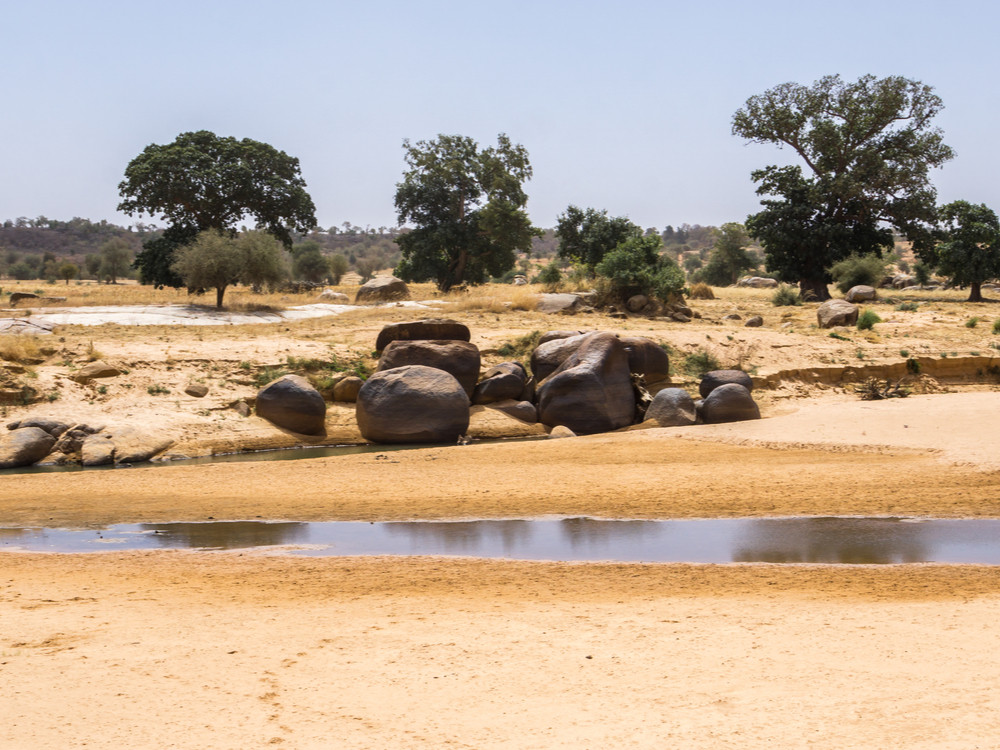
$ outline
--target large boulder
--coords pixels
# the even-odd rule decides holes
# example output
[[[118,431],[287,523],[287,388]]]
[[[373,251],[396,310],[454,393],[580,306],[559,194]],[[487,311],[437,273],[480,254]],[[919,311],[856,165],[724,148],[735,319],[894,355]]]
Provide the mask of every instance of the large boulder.
[[[30,426],[12,430],[0,436],[0,469],[13,468],[32,465],[43,458],[49,453],[56,441],[52,435],[39,427]]]
[[[122,374],[120,370],[116,367],[100,360],[88,363],[71,375],[71,379],[82,384],[88,382],[93,379],[115,377]]]
[[[844,298],[851,303],[871,301],[877,299],[877,292],[875,288],[867,285],[856,285],[848,290]]]
[[[285,375],[263,387],[257,394],[256,403],[256,414],[282,428],[305,435],[320,435],[325,433],[326,404],[321,394],[303,377],[296,375]]]
[[[58,439],[65,431],[69,429],[70,425],[64,422],[55,419],[35,417],[30,417],[25,419],[10,423],[7,426],[9,430],[21,429],[29,427],[36,427],[43,430],[48,433],[54,438]]]
[[[16,306],[18,302],[26,300],[35,300],[39,299],[39,295],[34,293],[26,292],[13,292],[10,296],[10,303],[12,307]]]
[[[817,318],[819,327],[824,329],[839,326],[847,326],[854,325],[857,321],[859,310],[857,306],[845,300],[834,298],[821,304],[817,311]]]
[[[333,400],[339,402],[347,402],[352,403],[356,402],[358,394],[364,382],[360,377],[354,376],[347,376],[338,381],[333,388]]]
[[[547,293],[539,295],[536,310],[540,312],[552,314],[573,314],[588,305],[583,297],[576,294],[566,293]]]
[[[322,291],[318,297],[318,299],[325,303],[334,304],[349,304],[349,298],[346,294],[327,288]]]
[[[519,400],[524,392],[528,378],[524,368],[519,362],[503,362],[489,369],[475,388],[472,398],[473,404],[489,404],[509,400]]]
[[[630,372],[641,374],[647,383],[653,383],[669,378],[669,358],[666,351],[654,341],[644,337],[624,336],[620,338],[627,352]]]
[[[739,280],[737,286],[741,287],[760,288],[774,288],[778,287],[779,283],[777,280],[769,278],[751,276]]]
[[[665,388],[656,394],[646,411],[645,417],[646,421],[652,420],[662,427],[695,425],[697,419],[697,411],[693,400],[686,390],[679,388]]]
[[[741,385],[749,391],[753,390],[753,382],[751,377],[743,371],[730,369],[728,370],[717,370],[706,373],[702,378],[699,385],[699,392],[702,398],[706,398],[716,387],[730,383],[736,383]]]
[[[129,425],[115,428],[107,428],[103,434],[109,438],[114,447],[114,463],[119,464],[129,464],[146,462],[172,445],[173,440],[158,433],[155,433]]]
[[[449,373],[461,384],[467,395],[471,398],[480,374],[481,360],[478,348],[469,342],[456,340],[431,341],[423,340],[411,341],[395,340],[387,345],[379,361],[378,371],[388,370],[410,365],[420,365],[437,368]]]
[[[391,342],[399,340],[429,340],[440,341],[453,340],[469,342],[471,337],[469,329],[465,324],[449,319],[426,319],[422,320],[397,323],[386,325],[380,332],[377,338],[375,349],[379,352],[383,351]]]
[[[538,346],[554,340],[569,338],[571,337],[581,335],[587,331],[573,330],[552,330],[544,333],[539,337]]]
[[[517,419],[530,424],[534,424],[538,421],[537,414],[537,410],[533,403],[526,401],[518,401],[514,399],[490,403],[489,408],[497,410]]]
[[[563,362],[571,356],[582,344],[585,338],[595,334],[591,333],[573,335],[549,340],[536,347],[531,356],[530,366],[536,382],[540,383],[559,368]]]
[[[405,282],[393,276],[380,276],[372,279],[361,286],[356,294],[355,303],[374,303],[410,299],[409,290]]]
[[[550,375],[539,386],[537,392],[539,420],[547,426],[566,426],[577,434],[590,434],[618,429],[631,424],[635,413],[635,398],[628,366],[628,354],[623,343],[612,333],[588,333],[576,350]]]
[[[421,365],[409,365],[377,372],[369,378],[359,392],[356,407],[356,418],[362,436],[367,440],[380,443],[453,443],[469,429],[469,401],[465,389],[452,375],[440,369]]]
[[[92,435],[84,439],[80,448],[82,466],[99,466],[112,464],[114,460],[115,446],[109,435],[102,434]]]
[[[701,405],[700,410],[703,421],[707,424],[722,423],[758,419],[760,418],[760,412],[749,391],[744,386],[734,383],[728,383],[715,388],[704,400]]]

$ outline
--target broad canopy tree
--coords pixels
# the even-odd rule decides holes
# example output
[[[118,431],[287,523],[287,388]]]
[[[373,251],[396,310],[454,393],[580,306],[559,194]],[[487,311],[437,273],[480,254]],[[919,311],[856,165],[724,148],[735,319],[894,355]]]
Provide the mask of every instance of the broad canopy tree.
[[[271,235],[262,231],[243,232],[235,238],[219,230],[211,229],[198,234],[193,241],[177,249],[172,268],[190,289],[216,289],[216,307],[222,309],[225,291],[230,285],[241,283],[254,286],[273,285],[285,277],[281,244]]]
[[[940,272],[950,277],[952,285],[961,287],[970,286],[969,302],[983,302],[981,284],[990,279],[1000,277],[1000,222],[995,212],[983,204],[972,204],[962,199],[943,206],[939,211],[938,241],[933,254]]]
[[[572,204],[558,218],[556,234],[559,239],[558,255],[563,258],[586,268],[589,273],[593,274],[597,266],[609,252],[628,240],[643,237],[643,230],[626,217],[609,217],[606,210],[598,210],[591,208],[584,210]]]
[[[145,244],[135,261],[143,282],[163,286],[182,286],[182,280],[172,268],[175,249],[193,241],[200,232],[214,230],[234,235],[237,224],[251,216],[257,228],[268,232],[287,247],[292,245],[292,231],[306,232],[316,226],[315,208],[301,177],[298,160],[267,144],[245,138],[221,137],[207,131],[181,133],[172,144],[149,146],[127,166],[119,191],[122,200],[117,209],[129,215],[142,214],[157,216],[170,224],[163,235]]]
[[[864,76],[854,82],[845,82],[837,75],[824,77],[809,87],[787,82],[752,98],[733,116],[732,133],[751,142],[791,148],[809,171],[805,175],[801,166],[769,166],[751,173],[764,209],[748,218],[746,225],[751,235],[762,243],[768,268],[785,281],[798,282],[803,294],[810,292],[820,299],[828,298],[829,266],[850,254],[880,253],[893,245],[892,229],[909,237],[918,253],[934,245],[929,226],[934,222],[936,192],[929,179],[929,169],[939,167],[954,156],[952,150],[943,143],[941,131],[930,124],[943,105],[931,87],[903,77]]]
[[[395,204],[399,223],[414,223],[414,229],[396,239],[403,257],[394,272],[405,281],[434,280],[443,292],[461,283],[482,283],[514,268],[517,251],[530,251],[532,238],[541,233],[533,227],[525,210],[527,197],[522,184],[531,178],[532,172],[525,147],[511,143],[507,135],[499,134],[497,146],[481,149],[473,139],[464,136],[443,134],[431,141],[403,142],[407,170],[396,187]]]

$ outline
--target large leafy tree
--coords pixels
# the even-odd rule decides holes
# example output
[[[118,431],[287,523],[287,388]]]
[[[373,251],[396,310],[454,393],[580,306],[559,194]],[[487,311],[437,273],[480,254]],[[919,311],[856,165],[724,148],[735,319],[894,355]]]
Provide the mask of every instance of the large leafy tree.
[[[457,135],[440,135],[432,141],[403,142],[408,170],[396,187],[395,204],[399,223],[414,223],[414,229],[396,239],[403,258],[395,271],[406,281],[434,280],[443,292],[463,282],[482,283],[492,276],[500,276],[515,266],[516,252],[530,250],[532,238],[540,233],[533,228],[525,210],[527,197],[522,184],[533,176],[527,153],[523,146],[513,144],[505,134],[499,134],[497,146],[481,149],[473,139]]]
[[[902,77],[864,76],[854,82],[845,82],[837,75],[822,78],[809,87],[787,82],[751,98],[733,116],[732,133],[751,142],[791,148],[804,164],[789,166],[771,165],[752,173],[764,210],[748,218],[747,230],[764,245],[767,267],[785,281],[798,282],[803,293],[811,292],[821,299],[828,298],[829,266],[852,253],[863,255],[892,247],[892,229],[909,237],[918,253],[934,243],[927,226],[934,220],[936,194],[928,173],[954,156],[931,121],[944,105],[930,86]]]
[[[558,253],[561,257],[583,266],[591,273],[607,254],[625,241],[643,236],[643,230],[626,217],[609,217],[606,210],[598,210],[591,208],[584,210],[571,204],[558,218],[556,234],[559,239]]]
[[[724,286],[736,283],[741,273],[757,268],[758,260],[746,247],[749,241],[745,227],[741,223],[727,222],[719,228],[717,238],[706,265],[699,275],[699,280],[717,286]]]
[[[940,224],[937,234],[939,241],[934,250],[939,271],[949,276],[953,285],[970,287],[969,302],[983,302],[981,286],[983,282],[1000,276],[1000,222],[995,212],[983,204],[973,204],[960,199],[941,207],[939,214]]]
[[[234,234],[238,223],[251,219],[257,228],[268,232],[289,248],[292,243],[292,231],[307,232],[316,225],[315,208],[301,177],[298,160],[267,144],[252,140],[218,136],[208,131],[181,133],[172,144],[149,146],[127,166],[119,191],[122,200],[118,208],[128,215],[143,214],[158,216],[169,224],[163,235],[145,243],[135,262],[143,282],[158,285],[181,286],[184,280],[171,269],[176,248],[191,243],[200,232],[212,230]]]

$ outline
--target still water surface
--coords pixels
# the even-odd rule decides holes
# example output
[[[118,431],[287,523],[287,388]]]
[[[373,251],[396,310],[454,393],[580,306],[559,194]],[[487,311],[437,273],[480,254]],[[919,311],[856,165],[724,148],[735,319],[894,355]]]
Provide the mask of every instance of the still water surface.
[[[742,562],[870,564],[935,562],[1000,565],[1000,519],[930,519],[831,517],[682,520],[609,520],[580,517],[563,519],[385,522],[276,522],[248,521],[117,525],[98,530],[0,528],[0,548],[69,553],[130,549],[180,548],[221,550],[272,547],[289,554],[327,556],[376,555],[439,555],[532,560],[719,563]]]

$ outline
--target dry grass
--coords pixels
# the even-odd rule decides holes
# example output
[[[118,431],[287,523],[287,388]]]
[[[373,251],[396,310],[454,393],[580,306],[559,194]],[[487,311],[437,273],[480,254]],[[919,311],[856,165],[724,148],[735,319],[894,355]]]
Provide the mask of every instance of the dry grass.
[[[500,314],[512,311],[534,311],[537,307],[540,290],[536,285],[524,285],[520,286],[493,284],[488,284],[472,288],[468,291],[448,295],[445,299],[451,310],[458,312],[484,312]]]
[[[0,359],[21,364],[35,364],[43,360],[44,356],[36,338],[29,335],[1,335],[0,340]]]

